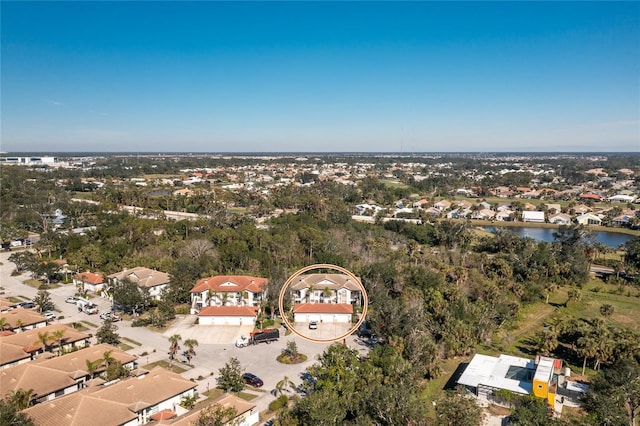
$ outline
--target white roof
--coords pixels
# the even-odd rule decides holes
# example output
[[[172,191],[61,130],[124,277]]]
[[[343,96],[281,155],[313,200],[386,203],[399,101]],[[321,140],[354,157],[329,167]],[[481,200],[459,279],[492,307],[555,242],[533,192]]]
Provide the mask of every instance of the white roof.
[[[585,393],[589,390],[589,385],[577,382],[570,381],[566,381],[566,388],[567,390]]]
[[[482,385],[499,389],[505,389],[516,393],[525,394],[530,394],[532,389],[532,382],[513,380],[506,377],[509,367],[514,366],[535,370],[534,360],[506,355],[501,355],[498,357],[476,354],[463,373],[457,383],[467,386],[475,387]]]
[[[544,220],[545,216],[544,212],[540,211],[523,211],[522,214],[523,219],[531,219]]]
[[[546,357],[541,357],[538,363],[535,374],[534,379],[535,381],[549,382],[551,378],[553,373],[553,369],[554,359]]]

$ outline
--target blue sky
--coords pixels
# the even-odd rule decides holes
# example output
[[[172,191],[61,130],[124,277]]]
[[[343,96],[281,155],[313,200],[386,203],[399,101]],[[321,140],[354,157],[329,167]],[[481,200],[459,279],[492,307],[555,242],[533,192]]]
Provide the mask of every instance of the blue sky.
[[[640,151],[640,2],[410,2],[406,3],[214,2],[1,2],[1,151],[273,152],[380,151],[428,152],[463,151]]]

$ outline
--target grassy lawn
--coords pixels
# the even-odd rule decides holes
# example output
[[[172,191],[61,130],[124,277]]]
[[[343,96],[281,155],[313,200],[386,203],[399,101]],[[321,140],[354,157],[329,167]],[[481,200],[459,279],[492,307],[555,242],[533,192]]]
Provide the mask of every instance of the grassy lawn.
[[[175,373],[181,374],[189,369],[183,368],[183,364],[178,363],[174,361],[171,367],[169,366],[169,362],[164,360],[160,360],[143,366],[144,368],[149,370],[157,366],[160,366]]]
[[[252,401],[254,399],[258,397],[257,395],[240,391],[242,392],[233,392],[233,394],[244,400],[248,401]]]
[[[388,179],[381,179],[381,182],[386,186],[392,188],[409,188],[411,187],[399,181]]]
[[[122,337],[121,339],[133,344],[137,346],[141,346],[141,343],[140,343],[136,341],[126,337]]]
[[[116,346],[120,349],[124,351],[129,351],[127,350],[133,349],[133,347],[125,343],[121,342]]]
[[[435,416],[435,408],[431,402],[444,393],[444,389],[443,389],[461,362],[465,362],[469,359],[459,358],[452,359],[449,359],[443,362],[442,367],[442,374],[438,378],[427,381],[424,389],[421,395],[427,402],[426,404],[427,408],[427,417],[432,418]]]
[[[90,329],[79,322],[75,322],[69,325],[76,330],[83,332],[87,331]]]
[[[82,320],[81,322],[91,327],[98,328],[96,327],[100,327],[99,326],[95,324],[85,320]]]

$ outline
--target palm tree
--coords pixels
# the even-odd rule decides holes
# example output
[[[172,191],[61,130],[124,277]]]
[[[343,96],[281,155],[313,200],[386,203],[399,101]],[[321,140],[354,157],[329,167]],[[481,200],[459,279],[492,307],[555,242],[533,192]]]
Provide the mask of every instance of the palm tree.
[[[614,312],[614,307],[610,304],[603,304],[602,306],[601,304],[600,311],[601,315],[606,318],[610,317]]]
[[[51,338],[52,341],[56,341],[58,345],[58,350],[59,354],[62,354],[62,348],[63,340],[65,340],[65,331],[66,330],[62,329],[56,331],[52,333]]]
[[[170,346],[169,350],[170,360],[170,367],[172,364],[172,362],[175,357],[175,356],[180,348],[179,343],[182,339],[180,335],[176,334],[175,334],[170,337],[169,338]]]
[[[289,376],[284,376],[284,378],[278,382],[277,383],[275,389],[276,389],[276,393],[280,395],[283,395],[285,390],[294,389],[295,389],[295,384],[287,377]]]
[[[208,289],[207,292],[207,302],[208,306],[211,306],[211,303],[214,297],[217,295],[216,292],[211,289]]]
[[[14,406],[19,410],[23,410],[29,407],[36,396],[34,390],[32,389],[27,390],[23,389],[19,389],[10,391],[7,397],[9,404]]]
[[[96,372],[103,362],[103,359],[97,359],[93,361],[91,361],[87,359],[88,360],[85,360],[88,372],[92,379],[93,378],[94,378]]]
[[[23,331],[23,326],[24,328],[25,324],[22,320],[18,319],[17,321],[16,319],[15,327],[19,329],[21,331]]]
[[[195,339],[188,339],[183,342],[184,344],[188,349],[186,352],[186,355],[189,365],[192,365],[190,364],[192,357],[196,355],[195,354],[194,347],[198,347],[198,341]]]
[[[33,343],[36,344],[41,343],[43,347],[43,351],[47,351],[48,349],[48,345],[51,340],[51,336],[48,331],[46,331],[42,333],[40,331],[38,334],[38,339]]]
[[[5,330],[10,328],[10,324],[7,321],[6,317],[2,317],[1,319],[0,317],[0,331],[5,331]]]
[[[311,300],[313,296],[313,292],[315,291],[315,286],[314,288],[313,284],[310,284],[308,288],[307,289],[307,294],[308,302],[311,303]]]

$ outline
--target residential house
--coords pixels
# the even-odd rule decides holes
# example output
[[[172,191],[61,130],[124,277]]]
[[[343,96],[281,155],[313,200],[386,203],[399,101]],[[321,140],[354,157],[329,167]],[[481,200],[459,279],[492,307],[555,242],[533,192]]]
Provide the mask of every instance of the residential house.
[[[469,209],[458,208],[447,212],[446,217],[448,219],[462,219],[466,218],[471,214],[471,210]],[[438,214],[438,216],[440,212],[436,209],[434,209]]]
[[[5,323],[2,331],[10,330],[15,333],[18,333],[38,328],[47,327],[47,321],[41,314],[29,309],[17,308],[1,312],[0,313],[0,322],[3,318]]]
[[[55,349],[56,350],[68,351],[89,346],[90,335],[76,330],[64,324],[52,324],[45,327],[37,328],[13,334],[0,336],[0,342],[16,346],[22,347],[25,352],[29,354],[32,359],[37,355],[43,352]],[[56,333],[61,333],[63,337],[60,341],[55,340]],[[3,354],[0,354],[0,365],[5,365],[1,358]],[[46,348],[42,341],[43,338],[46,342]]]
[[[144,267],[134,267],[136,268],[126,269],[121,272],[109,275],[107,279],[110,285],[113,285],[126,279],[138,285],[138,287],[148,289],[150,296],[154,299],[159,300],[163,289],[169,286],[170,282],[170,278],[169,274]]]
[[[612,219],[612,224],[616,226],[629,226],[636,217],[636,215],[632,214],[623,214],[621,215],[616,217]]]
[[[494,192],[497,197],[505,198],[509,198],[513,197],[514,193],[509,187],[504,186],[500,186],[495,188]]]
[[[533,204],[528,202],[526,202],[521,205],[522,211],[533,211],[537,210],[537,207]]]
[[[355,283],[352,278],[345,274],[305,274],[297,277],[289,286],[295,304],[293,310],[295,322],[302,322],[317,321],[333,323],[351,323],[353,311],[353,304],[362,304],[362,287],[359,281]]]
[[[545,221],[545,213],[541,211],[523,211],[522,214],[522,221],[525,222],[540,223],[544,223]]]
[[[426,208],[428,205],[428,200],[423,198],[423,199],[420,200],[413,203],[412,206],[415,208]]]
[[[256,408],[256,405],[230,393],[226,393],[216,398],[207,406],[201,409],[195,410],[181,416],[165,420],[156,419],[160,412],[151,416],[151,418],[159,421],[158,425],[185,426],[190,426],[196,423],[203,410],[218,406],[224,409],[233,408],[236,414],[235,418],[230,420],[230,424],[237,426],[253,426],[260,423],[259,412]]]
[[[451,202],[447,200],[441,200],[433,205],[433,207],[437,209],[441,212],[446,210],[450,208],[451,206]]]
[[[23,411],[40,426],[79,425],[105,426],[114,425],[137,426],[149,423],[155,414],[167,409],[179,415],[187,411],[178,405],[185,398],[193,397],[197,384],[159,366],[139,377],[132,377],[107,385],[89,387],[57,399],[33,406]]]
[[[589,212],[593,211],[592,210],[591,208],[583,204],[582,204],[572,207],[571,210],[572,210],[577,214],[583,214]]]
[[[345,274],[328,274],[303,274],[298,276],[288,287],[291,292],[295,303],[307,302],[312,304],[319,303],[357,304],[362,303],[362,287],[359,282],[355,282],[352,278]]]
[[[554,203],[549,203],[547,204],[546,205],[546,209],[548,214],[552,214],[561,213],[562,209],[560,204]]]
[[[191,313],[194,314],[201,310],[204,306],[258,306],[265,296],[268,283],[268,279],[259,277],[249,276],[237,276],[221,275],[199,279],[191,291],[191,303],[192,301]]]
[[[588,193],[584,193],[580,194],[579,199],[583,201],[592,201],[597,202],[601,201],[603,197],[601,195],[593,193],[587,192]]]
[[[510,210],[502,210],[497,212],[495,216],[495,220],[500,221],[512,221],[515,214],[516,213]]]
[[[488,209],[483,209],[472,212],[471,217],[472,219],[485,220],[490,220],[494,218],[496,213],[496,212],[493,211]]]
[[[561,225],[567,225],[571,224],[572,221],[571,216],[563,213],[557,213],[550,216],[549,217],[549,222],[554,224]]]
[[[89,291],[93,293],[98,294],[102,293],[105,284],[104,279],[101,275],[91,272],[85,271],[74,276],[73,282],[76,286],[81,287],[83,291]]]
[[[108,344],[100,344],[56,357],[38,359],[9,368],[4,369],[0,371],[0,384],[0,398],[6,397],[10,392],[22,389],[33,389],[34,403],[42,403],[77,391],[83,388],[88,381],[101,374],[106,370],[106,363],[102,362],[106,352],[114,360],[120,362],[123,367],[131,370],[136,367],[136,357]],[[90,371],[88,366],[92,363],[96,363],[95,368]]]
[[[589,213],[585,213],[576,217],[576,221],[578,224],[585,225],[600,225],[602,224],[602,220],[597,216],[593,214]]]
[[[571,397],[572,393],[570,388],[567,384],[569,377],[562,373],[562,360],[545,357],[538,357],[534,360],[501,354],[499,357],[476,354],[456,382],[463,386],[471,393],[480,399],[499,402],[500,398],[495,394],[500,390],[505,390],[522,395],[532,395],[545,400],[553,408],[556,402],[556,395]]]
[[[631,203],[635,201],[636,197],[631,195],[628,195],[618,194],[608,198],[608,201],[612,202],[616,202]]]
[[[521,194],[520,198],[529,199],[537,199],[541,198],[542,193],[538,190],[533,190],[531,191],[526,192],[522,194]]]

